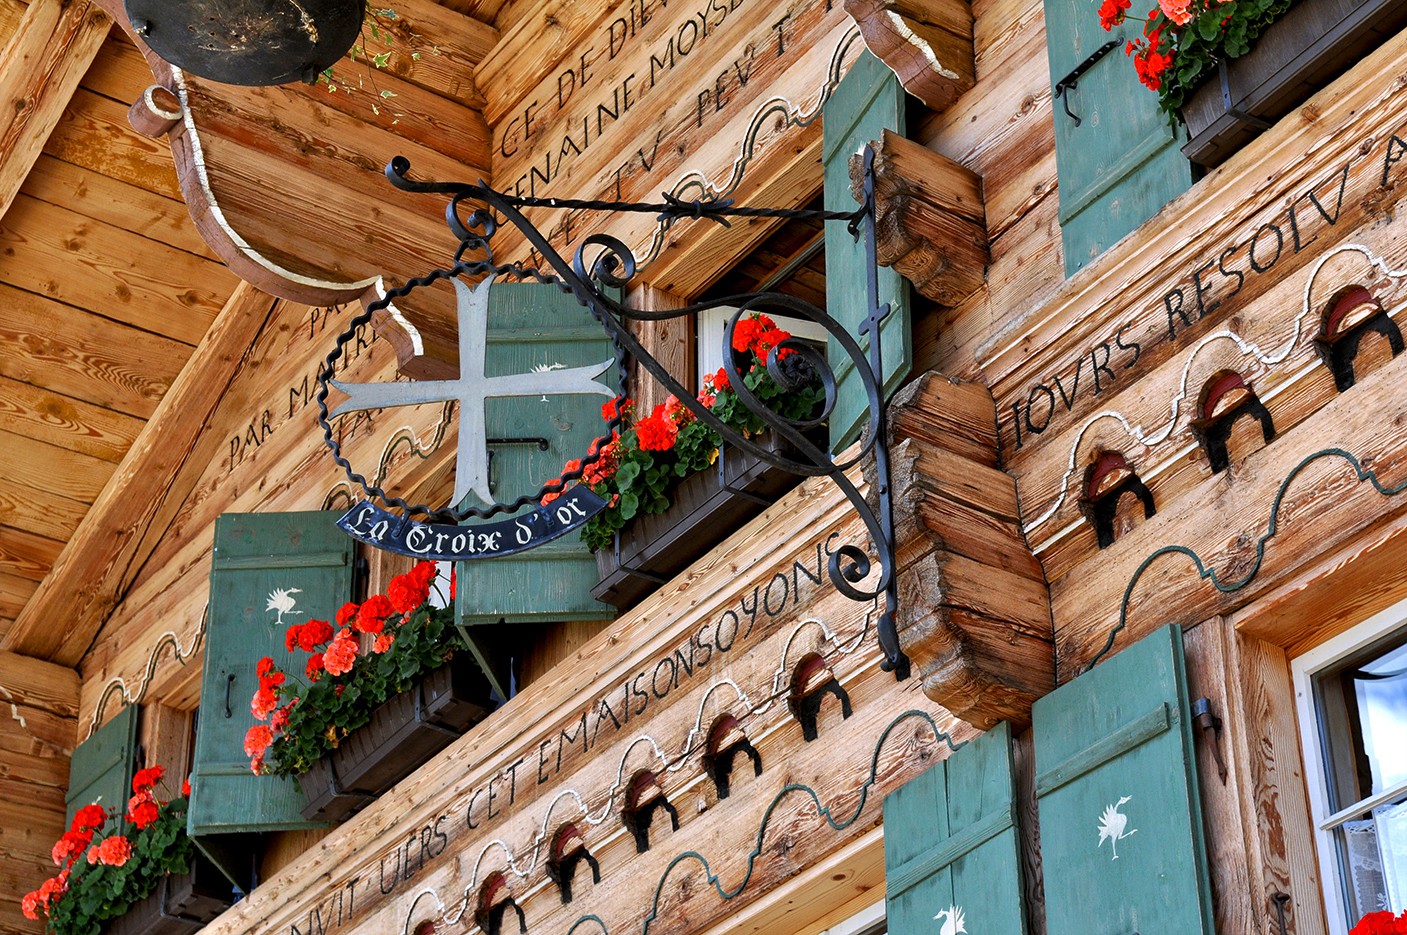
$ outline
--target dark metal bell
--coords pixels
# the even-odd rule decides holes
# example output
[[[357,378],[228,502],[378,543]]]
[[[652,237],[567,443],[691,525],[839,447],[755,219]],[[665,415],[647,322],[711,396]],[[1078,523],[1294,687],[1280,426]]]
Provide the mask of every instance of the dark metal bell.
[[[365,0],[125,0],[126,12],[136,33],[165,61],[190,73],[222,83],[251,86],[277,85],[297,80],[314,81],[318,73],[333,65],[352,47],[360,32],[365,10]]]

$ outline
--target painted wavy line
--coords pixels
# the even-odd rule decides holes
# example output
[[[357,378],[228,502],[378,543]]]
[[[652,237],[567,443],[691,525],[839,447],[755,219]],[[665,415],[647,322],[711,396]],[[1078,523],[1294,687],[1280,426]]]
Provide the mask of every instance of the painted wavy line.
[[[820,117],[823,108],[842,78],[844,60],[855,43],[862,40],[857,26],[845,33],[837,45],[827,70],[827,80],[816,101],[808,111],[798,107],[785,97],[774,97],[763,102],[753,114],[728,178],[722,185],[715,185],[702,170],[690,169],[678,176],[669,194],[684,201],[728,198],[741,184],[747,167],[756,154],[758,137],[765,128],[769,117],[780,116],[784,122],[782,130],[808,127]],[[662,251],[671,221],[661,221],[656,225],[647,250],[637,258],[637,267],[643,271]]]
[[[1393,497],[1407,489],[1407,481],[1393,487],[1384,487],[1373,470],[1364,468],[1357,458],[1347,450],[1336,447],[1321,450],[1309,455],[1296,465],[1281,483],[1274,499],[1266,532],[1257,539],[1254,560],[1245,575],[1238,580],[1223,582],[1215,569],[1207,565],[1195,550],[1181,545],[1164,546],[1151,553],[1136,569],[1125,590],[1121,602],[1118,622],[1110,631],[1104,645],[1083,670],[1088,671],[1110,652],[1120,632],[1125,629],[1131,596],[1143,573],[1158,559],[1168,554],[1181,554],[1191,559],[1201,580],[1208,580],[1220,593],[1233,593],[1249,585],[1257,576],[1263,563],[1267,545],[1279,530],[1279,511],[1290,485],[1309,465],[1322,458],[1333,457],[1343,458],[1353,469],[1358,482],[1368,481],[1377,492],[1386,497]]]
[[[852,814],[836,819],[829,806],[823,805],[817,792],[808,785],[797,783],[788,784],[779,791],[765,811],[756,836],[755,843],[748,856],[746,873],[735,888],[729,890],[711,868],[708,859],[697,851],[686,851],[673,858],[662,873],[656,888],[650,911],[644,918],[641,935],[648,935],[651,926],[658,916],[660,899],[667,879],[675,867],[686,862],[696,862],[702,865],[708,882],[725,902],[734,899],[746,890],[763,850],[763,843],[773,814],[785,798],[796,792],[810,797],[819,815],[832,830],[843,831],[859,819],[868,801],[870,791],[878,780],[878,763],[880,754],[890,734],[902,723],[912,718],[918,718],[928,723],[935,735],[935,741],[945,742],[954,753],[965,744],[954,744],[950,735],[940,729],[928,712],[912,709],[901,714],[888,724],[876,742],[872,755],[869,775],[859,789],[859,799]]]
[[[616,778],[598,812],[593,816],[582,793],[574,788],[562,789],[549,803],[529,848],[529,859],[521,866],[508,842],[498,838],[488,841],[478,853],[462,896],[455,908],[444,913],[445,922],[457,925],[472,902],[484,859],[492,850],[503,852],[506,871],[524,881],[542,862],[542,848],[550,836],[553,825],[552,816],[559,803],[570,799],[577,806],[574,815],[594,828],[611,818],[618,797],[627,784],[625,776],[626,766],[632,752],[642,742],[649,745],[662,765],[662,771],[675,772],[689,763],[701,725],[706,704],[715,690],[725,685],[734,689],[743,704],[745,718],[767,712],[781,695],[778,687],[789,671],[787,656],[796,637],[805,630],[818,626],[823,636],[840,655],[848,655],[858,650],[872,629],[875,607],[867,611],[864,625],[852,639],[843,642],[822,620],[811,618],[801,621],[792,631],[783,647],[781,663],[772,675],[773,691],[764,702],[754,704],[732,678],[725,678],[712,682],[701,697],[699,712],[678,756],[671,759],[654,737],[648,734],[639,734],[628,743],[621,756]]]
[[[1276,365],[1286,360],[1302,338],[1304,321],[1311,311],[1311,291],[1321,268],[1334,256],[1348,252],[1359,252],[1382,274],[1390,278],[1407,277],[1407,270],[1392,270],[1366,247],[1354,244],[1347,244],[1331,250],[1316,262],[1305,285],[1302,307],[1295,319],[1294,333],[1280,352],[1268,353],[1229,328],[1206,335],[1193,345],[1183,368],[1178,391],[1171,400],[1169,420],[1163,428],[1151,434],[1134,425],[1119,411],[1105,410],[1091,416],[1080,428],[1071,447],[1066,470],[1061,479],[1059,493],[1053,503],[1042,513],[1024,525],[1025,532],[1032,532],[1052,519],[1069,497],[1071,480],[1078,470],[1077,460],[1080,446],[1088,430],[1101,420],[1112,419],[1118,422],[1132,439],[1150,448],[1163,444],[1171,438],[1177,425],[1183,401],[1187,398],[1190,370],[1199,353],[1210,344],[1224,340],[1233,341],[1241,352],[1267,366]],[[1395,317],[1407,306],[1404,302],[1389,311]]]
[[[178,664],[184,665],[200,648],[208,621],[208,603],[202,611],[199,623],[189,648],[183,649],[176,633],[172,630],[163,633],[151,651],[139,686],[135,694],[128,691],[126,681],[122,676],[114,676],[103,689],[83,739],[90,736],[103,721],[104,712],[115,690],[127,705],[139,704],[143,700],[156,671],[163,650],[170,646],[173,660]]]

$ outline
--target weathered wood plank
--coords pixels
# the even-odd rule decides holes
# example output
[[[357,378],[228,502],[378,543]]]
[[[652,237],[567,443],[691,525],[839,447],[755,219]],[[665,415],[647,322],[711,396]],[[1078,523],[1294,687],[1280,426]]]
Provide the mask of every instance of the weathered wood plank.
[[[0,227],[0,246],[4,252],[3,276],[10,284],[83,308],[100,310],[108,317],[190,344],[197,343],[237,280],[219,265],[56,206],[38,202],[23,194],[18,197]],[[65,269],[66,275],[54,276],[55,269]]]
[[[47,155],[42,155],[25,181],[22,192],[35,198],[134,232],[148,238],[211,260],[218,260],[196,231],[184,203]]]
[[[130,101],[122,103],[80,88],[46,143],[44,151],[54,157],[169,198],[181,198],[169,147],[165,141],[147,138],[133,131],[126,119]]]
[[[23,436],[0,430],[0,450],[5,451],[7,459],[7,473],[10,479],[22,485],[53,490],[64,496],[87,503],[96,498],[113,471],[110,463],[69,451]]]
[[[241,283],[142,432],[55,564],[55,568],[4,638],[4,648],[76,666],[104,619],[135,574],[133,546],[140,540],[160,498],[134,498],[134,490],[162,490],[191,447],[270,310],[272,299]],[[48,624],[57,613],[70,622],[62,631]],[[134,509],[134,502],[143,502],[143,509]]]
[[[0,358],[0,375],[31,383],[123,413],[145,419],[151,415],[161,397],[189,355],[189,345],[160,335],[151,334],[0,282],[0,338],[7,350]]]
[[[686,387],[699,388],[701,375],[695,373],[696,343],[692,317],[647,322],[630,322],[637,338],[666,371]],[[668,395],[638,363],[631,370],[632,395],[643,413],[651,413],[656,405],[664,403]],[[626,299],[631,306],[648,311],[659,311],[683,307],[689,303],[683,298],[643,283]]]
[[[391,15],[375,16],[379,38],[366,26],[356,45],[364,50],[360,55],[371,56],[391,52],[390,57],[383,68],[373,68],[366,61],[340,62],[334,69],[345,80],[359,69],[366,70],[366,80],[374,89],[384,73],[389,72],[412,84],[451,100],[461,101],[479,110],[484,104],[477,74],[480,64],[499,41],[499,32],[484,21],[431,0],[398,0]],[[395,108],[395,100],[389,99],[382,104],[388,111]]]
[[[0,524],[28,530],[49,538],[64,541],[73,533],[88,507],[86,503],[71,499],[49,488],[36,488],[11,482],[0,488]]]
[[[38,586],[37,582],[7,573],[0,573],[0,616],[11,620],[15,618]]]
[[[0,100],[7,102],[0,116],[0,218],[5,215],[92,60],[96,57],[112,24],[105,11],[85,0],[32,0],[19,26],[0,53]]]
[[[54,393],[28,383],[0,377],[0,429],[24,435],[56,446],[115,463],[121,459],[144,424],[142,420],[93,405],[83,400]]]
[[[40,582],[49,571],[63,546],[61,542],[40,536],[26,530],[0,525],[0,563],[20,577]]]

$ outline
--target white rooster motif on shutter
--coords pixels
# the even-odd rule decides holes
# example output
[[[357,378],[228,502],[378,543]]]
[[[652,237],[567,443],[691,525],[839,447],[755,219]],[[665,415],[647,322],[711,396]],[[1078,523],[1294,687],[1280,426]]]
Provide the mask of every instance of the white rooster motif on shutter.
[[[1112,859],[1117,861],[1117,842],[1134,834],[1137,829],[1130,829],[1126,830],[1129,817],[1118,810],[1131,800],[1131,796],[1124,796],[1119,798],[1117,803],[1106,807],[1101,815],[1098,826],[1099,836],[1098,848],[1102,846],[1106,839],[1111,842]]]
[[[291,595],[302,592],[299,588],[277,588],[269,593],[266,611],[273,611],[278,614],[273,626],[284,626],[283,614],[300,614],[304,612],[296,610],[296,599]]]
[[[965,917],[962,908],[958,906],[951,906],[947,909],[941,910],[934,916],[934,920],[945,919],[938,935],[958,935],[967,933],[965,926]]]

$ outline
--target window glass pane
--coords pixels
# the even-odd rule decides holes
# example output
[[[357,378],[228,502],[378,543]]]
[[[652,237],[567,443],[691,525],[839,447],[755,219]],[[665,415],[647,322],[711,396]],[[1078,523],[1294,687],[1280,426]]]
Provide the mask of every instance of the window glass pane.
[[[1349,671],[1345,676],[1352,680],[1359,716],[1362,765],[1367,767],[1368,775],[1362,777],[1366,795],[1376,795],[1407,780],[1407,701],[1407,644],[1390,651],[1362,666]]]
[[[1352,920],[1374,911],[1389,910],[1397,914],[1407,909],[1407,742],[1407,634],[1399,632],[1348,657],[1319,675],[1316,681],[1319,721],[1330,787],[1331,814],[1338,813],[1331,831],[1337,841],[1341,881]]]

